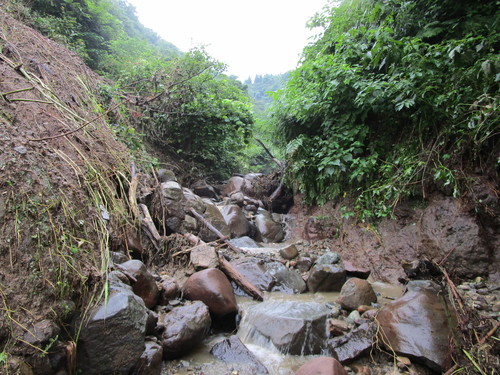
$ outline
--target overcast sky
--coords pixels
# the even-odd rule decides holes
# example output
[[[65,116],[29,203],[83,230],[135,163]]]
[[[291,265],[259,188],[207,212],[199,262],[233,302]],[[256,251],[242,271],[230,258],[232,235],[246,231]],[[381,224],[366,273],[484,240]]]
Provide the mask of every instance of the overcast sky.
[[[183,51],[187,51],[193,47],[204,45],[211,56],[229,65],[227,73],[237,75],[241,81],[258,74],[279,74],[295,68],[301,52],[310,37],[318,32],[306,29],[306,22],[327,3],[327,0],[300,0],[296,1],[286,0],[128,0],[136,9],[140,20],[145,26],[154,30],[164,39],[174,44]]]

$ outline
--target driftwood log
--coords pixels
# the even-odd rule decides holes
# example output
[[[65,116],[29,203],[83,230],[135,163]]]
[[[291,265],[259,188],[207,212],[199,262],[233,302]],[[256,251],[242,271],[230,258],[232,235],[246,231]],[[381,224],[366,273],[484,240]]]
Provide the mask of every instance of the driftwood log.
[[[190,211],[195,217],[197,219],[202,223],[211,231],[215,234],[222,240],[224,241],[226,245],[234,251],[238,253],[244,253],[244,251],[240,248],[231,243],[226,236],[225,236],[211,224],[200,214],[197,212],[192,208],[191,207]]]

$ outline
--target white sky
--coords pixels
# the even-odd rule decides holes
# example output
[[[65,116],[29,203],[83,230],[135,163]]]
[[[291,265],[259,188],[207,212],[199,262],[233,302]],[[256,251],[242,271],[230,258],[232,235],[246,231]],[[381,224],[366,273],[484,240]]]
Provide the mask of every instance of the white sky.
[[[147,27],[152,29],[167,41],[172,43],[185,52],[193,47],[204,45],[212,57],[229,65],[227,73],[236,75],[243,81],[258,74],[279,74],[296,68],[302,48],[308,43],[308,38],[316,33],[306,28],[305,24],[316,12],[321,11],[327,0],[127,0],[136,8],[139,19]]]

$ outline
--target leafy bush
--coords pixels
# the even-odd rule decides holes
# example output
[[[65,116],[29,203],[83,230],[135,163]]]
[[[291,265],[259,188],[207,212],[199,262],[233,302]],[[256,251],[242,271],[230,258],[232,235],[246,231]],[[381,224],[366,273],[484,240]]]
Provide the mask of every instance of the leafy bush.
[[[497,52],[499,42],[498,23],[498,8],[495,1],[481,1],[473,4],[465,1],[449,1],[358,0],[342,2],[339,7],[332,7],[311,21],[311,25],[325,27],[322,36],[313,44],[305,48],[301,66],[293,72],[287,87],[275,96],[274,120],[277,135],[287,147],[289,163],[289,178],[310,202],[322,202],[349,193],[355,198],[361,219],[390,215],[392,208],[402,197],[425,193],[421,188],[441,179],[445,170],[448,182],[453,180],[458,194],[460,175],[457,165],[463,169],[484,163],[498,144],[498,84],[500,80],[500,64]],[[489,165],[499,163],[488,159]]]

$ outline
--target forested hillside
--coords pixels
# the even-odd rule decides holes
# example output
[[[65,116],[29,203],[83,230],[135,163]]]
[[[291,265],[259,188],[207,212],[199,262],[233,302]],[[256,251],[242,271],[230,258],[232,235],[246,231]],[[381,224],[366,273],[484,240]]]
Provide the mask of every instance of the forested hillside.
[[[390,215],[398,202],[409,197],[424,198],[436,188],[458,198],[470,188],[472,176],[488,175],[491,181],[498,181],[499,153],[499,124],[498,111],[500,72],[500,62],[498,58],[500,10],[498,1],[432,0],[426,1],[380,0],[348,0],[317,15],[311,22],[311,26],[322,27],[324,31],[320,39],[305,49],[301,66],[292,73],[287,87],[275,96],[277,103],[274,113],[276,136],[282,141],[289,162],[288,181],[305,194],[308,202],[323,202],[340,197],[352,197],[355,210],[345,213],[363,219]]]
[[[204,169],[206,175],[215,178],[225,178],[249,163],[244,155],[252,130],[253,118],[250,101],[242,84],[224,74],[226,66],[211,57],[201,48],[186,52],[179,51],[174,45],[161,39],[157,34],[143,26],[138,20],[133,6],[122,0],[37,0],[26,2],[8,2],[8,10],[49,37],[67,46],[79,54],[91,68],[113,81],[108,85],[102,85],[100,99],[103,105],[116,107],[109,117],[115,131],[134,152],[144,150],[144,141],[166,154],[175,155],[190,163],[194,163]]]

